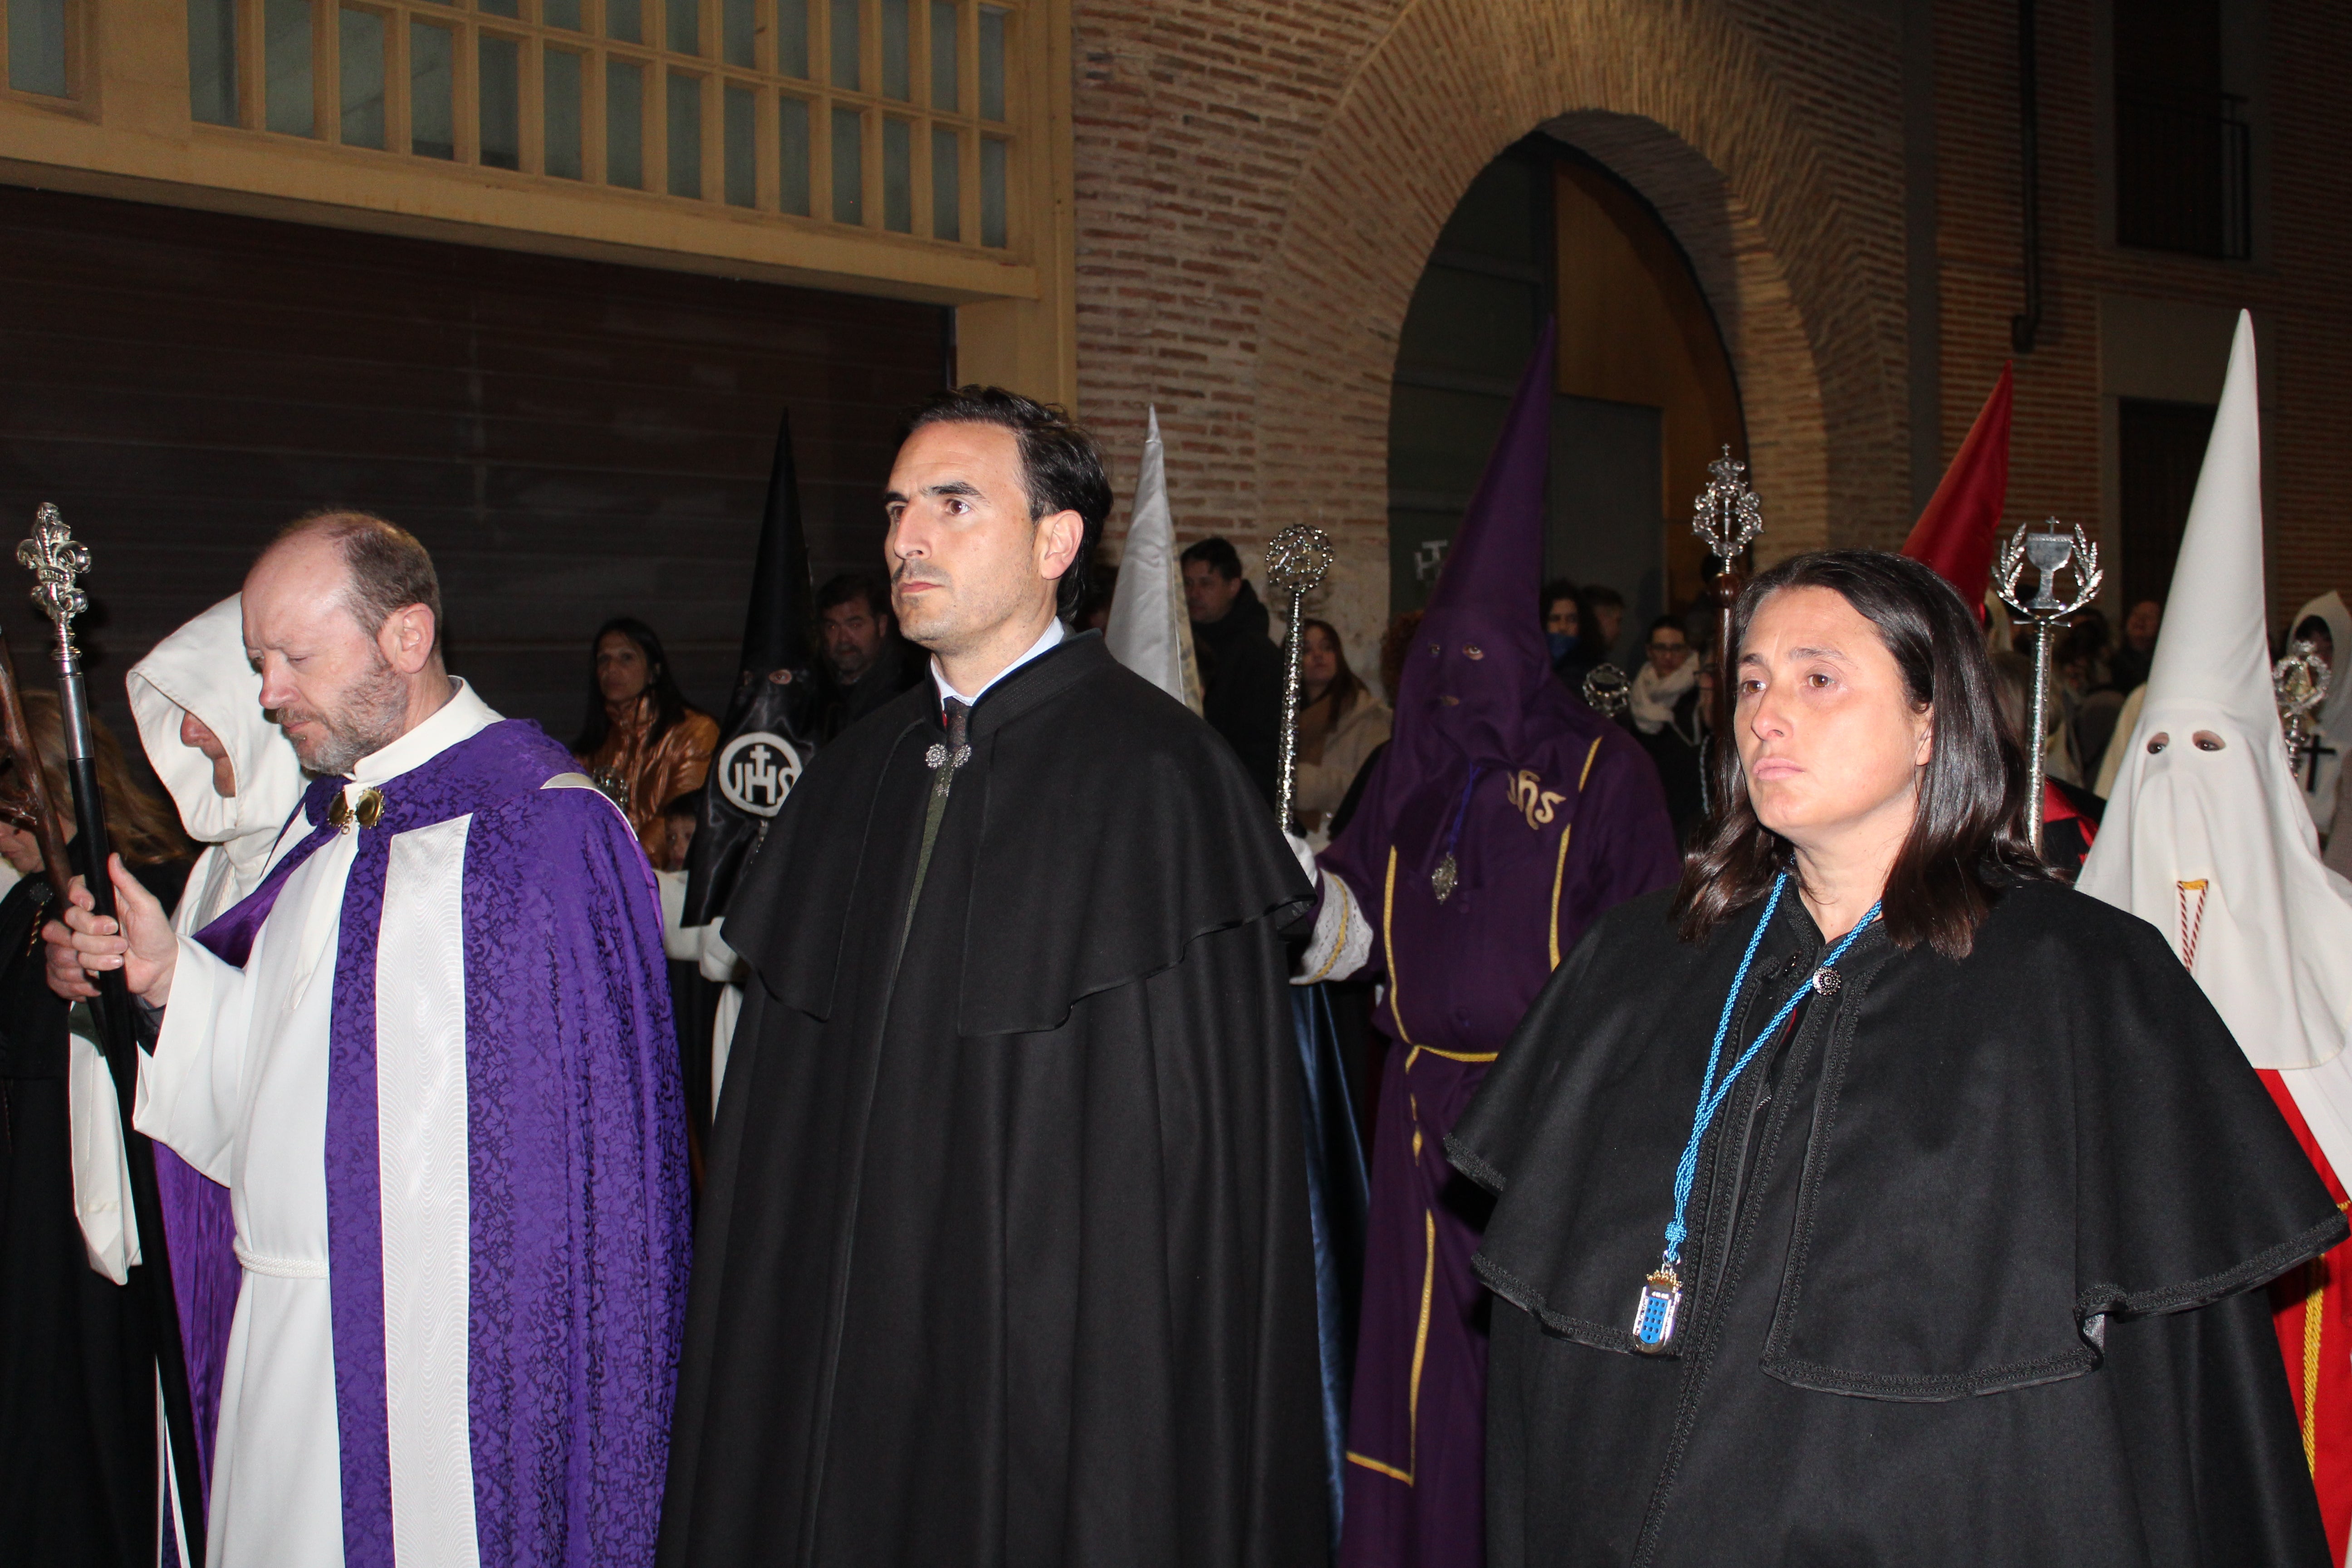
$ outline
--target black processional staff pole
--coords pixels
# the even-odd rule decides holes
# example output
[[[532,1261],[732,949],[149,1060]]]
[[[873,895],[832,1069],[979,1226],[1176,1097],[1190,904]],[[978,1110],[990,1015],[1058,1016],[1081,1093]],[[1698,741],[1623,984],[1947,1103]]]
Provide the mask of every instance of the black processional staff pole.
[[[1283,529],[1269,542],[1265,558],[1269,586],[1286,595],[1287,625],[1284,642],[1285,658],[1282,717],[1277,770],[1277,826],[1290,832],[1294,813],[1303,649],[1301,620],[1305,597],[1327,574],[1333,558],[1333,543],[1326,531],[1302,522]]]
[[[1709,716],[1711,746],[1717,758],[1727,759],[1736,700],[1737,650],[1732,647],[1737,604],[1743,585],[1737,563],[1763,529],[1760,500],[1745,477],[1747,464],[1733,458],[1727,443],[1719,458],[1706,465],[1711,479],[1694,500],[1693,531],[1720,563],[1713,589],[1717,608],[1716,657],[1717,665],[1717,689]],[[1713,805],[1724,786],[1712,767],[1702,767],[1702,781]]]
[[[1999,566],[1999,592],[2005,605],[2024,621],[2035,640],[2033,679],[2023,742],[2028,754],[2028,829],[2031,845],[2038,857],[2042,849],[2046,768],[2045,749],[2053,639],[2067,618],[2089,604],[2103,580],[2096,550],[2079,523],[2069,533],[2053,517],[2038,528],[2030,522],[2021,524],[2004,549]],[[2077,586],[2073,598],[2061,600],[2054,590],[2059,573],[2072,569]],[[2019,579],[2029,563],[2037,571],[2037,590],[2030,600],[2020,596]]]
[[[129,993],[121,969],[97,973],[92,979],[98,993],[91,1004],[100,1047],[113,1079],[141,1259],[130,1287],[143,1295],[152,1323],[172,1467],[181,1519],[185,1521],[189,1568],[204,1568],[205,1503],[195,1426],[151,1146],[131,1125],[139,1053]],[[18,546],[18,559],[37,578],[30,597],[57,627],[54,654],[68,769],[80,844],[89,870],[86,884],[97,915],[112,919],[117,910],[110,871],[110,845],[97,771],[96,747],[79,649],[73,640],[72,623],[89,603],[77,580],[91,570],[88,548],[75,540],[54,504],[38,508],[33,535]]]

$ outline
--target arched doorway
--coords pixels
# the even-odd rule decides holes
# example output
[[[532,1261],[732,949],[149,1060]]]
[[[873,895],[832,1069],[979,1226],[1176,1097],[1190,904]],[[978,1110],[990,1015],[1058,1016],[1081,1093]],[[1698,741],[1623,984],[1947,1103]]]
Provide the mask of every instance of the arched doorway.
[[[1547,320],[1557,321],[1559,365],[1553,412],[1548,574],[1615,588],[1628,604],[1621,660],[1654,615],[1687,606],[1700,593],[1704,557],[1685,521],[1690,499],[1706,480],[1705,466],[1725,444],[1745,458],[1746,431],[1731,357],[1690,259],[1649,202],[1601,163],[1549,134],[1537,133],[1503,153],[1471,183],[1433,248],[1404,318],[1391,389],[1388,455],[1391,613],[1422,604],[1486,458],[1523,365]]]

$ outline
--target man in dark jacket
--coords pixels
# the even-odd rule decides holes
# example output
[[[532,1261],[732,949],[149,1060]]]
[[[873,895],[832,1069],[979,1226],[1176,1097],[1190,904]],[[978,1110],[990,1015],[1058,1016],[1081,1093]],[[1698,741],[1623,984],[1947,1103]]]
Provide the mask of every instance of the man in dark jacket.
[[[1181,558],[1187,604],[1203,688],[1203,718],[1230,743],[1269,803],[1275,798],[1282,696],[1283,664],[1280,651],[1270,638],[1268,612],[1243,576],[1239,556],[1230,541],[1213,536],[1186,548]]]
[[[869,575],[846,572],[829,579],[816,594],[818,629],[823,657],[823,695],[819,705],[818,740],[829,742],[847,726],[922,679],[922,664],[899,636],[883,592]]]
[[[783,803],[729,905],[725,936],[754,971],[732,1047],[704,1191],[658,1563],[665,1568],[1286,1568],[1320,1559],[1326,1538],[1314,1270],[1297,1051],[1280,929],[1309,895],[1290,852],[1231,755],[1193,714],[1055,618],[1076,605],[1111,494],[1095,441],[1057,412],[997,389],[965,387],[918,410],[884,496],[894,607],[910,642],[931,654],[924,679],[821,750]],[[1181,860],[1170,846],[1217,846],[1216,853]]]

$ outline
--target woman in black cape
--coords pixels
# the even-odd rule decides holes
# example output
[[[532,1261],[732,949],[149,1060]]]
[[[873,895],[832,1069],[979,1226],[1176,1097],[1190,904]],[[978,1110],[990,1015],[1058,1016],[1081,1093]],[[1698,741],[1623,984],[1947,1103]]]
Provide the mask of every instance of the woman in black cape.
[[[152,1330],[131,1291],[92,1268],[76,1211],[68,1090],[68,1006],[47,988],[38,930],[49,894],[36,840],[24,824],[0,824],[0,852],[23,876],[0,900],[0,1560],[14,1568],[140,1568],[157,1560],[156,1398]],[[114,849],[169,909],[188,872],[187,847],[170,807],[133,784],[118,742],[98,727],[99,777]],[[43,764],[49,800],[63,813],[69,803],[58,704],[47,692],[24,694],[28,731]],[[23,765],[0,749],[0,767]]]
[[[1678,889],[1633,901],[1598,921],[1538,1000],[1447,1145],[1455,1163],[1499,1196],[1476,1264],[1496,1294],[1488,1413],[1488,1529],[1491,1566],[1695,1563],[2324,1564],[2326,1545],[2262,1284],[2335,1244],[2347,1227],[2223,1024],[2154,928],[2051,879],[2024,839],[2025,767],[2000,721],[1982,639],[1960,600],[1927,568],[1889,554],[1834,551],[1786,562],[1749,584],[1738,605],[1737,759]]]

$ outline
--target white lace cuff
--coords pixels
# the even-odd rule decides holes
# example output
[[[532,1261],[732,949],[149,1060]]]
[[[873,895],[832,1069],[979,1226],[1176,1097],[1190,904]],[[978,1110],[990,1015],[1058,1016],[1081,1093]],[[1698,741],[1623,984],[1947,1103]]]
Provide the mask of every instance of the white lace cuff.
[[[1343,881],[1326,873],[1318,875],[1323,898],[1298,974],[1290,983],[1300,985],[1352,977],[1365,967],[1370,956],[1372,931],[1351,891]]]

